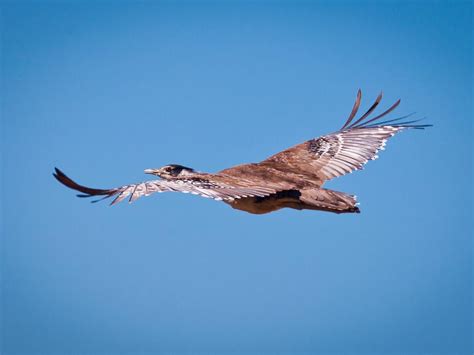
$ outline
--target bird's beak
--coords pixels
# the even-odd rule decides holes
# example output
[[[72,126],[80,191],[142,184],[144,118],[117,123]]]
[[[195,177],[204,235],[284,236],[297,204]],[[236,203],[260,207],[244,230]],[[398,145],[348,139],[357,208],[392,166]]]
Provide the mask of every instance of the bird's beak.
[[[146,174],[150,174],[157,175],[155,174],[159,171],[156,169],[145,169],[144,172]]]

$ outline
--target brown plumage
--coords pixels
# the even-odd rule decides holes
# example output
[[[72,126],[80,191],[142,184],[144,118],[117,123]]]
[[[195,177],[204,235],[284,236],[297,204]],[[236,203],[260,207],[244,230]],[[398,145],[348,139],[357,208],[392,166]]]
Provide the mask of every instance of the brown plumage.
[[[422,129],[431,125],[415,124],[419,121],[406,121],[407,116],[380,122],[381,118],[387,115],[399,105],[400,99],[383,113],[373,118],[367,119],[383,98],[381,93],[373,105],[359,118],[354,121],[361,102],[361,91],[359,90],[352,110],[346,122],[339,131],[304,142],[276,154],[261,162],[240,165],[223,170],[215,174],[198,172],[190,168],[175,164],[156,169],[146,169],[145,173],[157,175],[160,179],[108,189],[94,189],[77,184],[56,167],[54,177],[65,186],[83,193],[76,196],[82,197],[103,196],[100,200],[115,197],[111,204],[117,203],[128,197],[129,202],[156,192],[175,191],[194,194],[223,201],[233,207],[250,213],[261,214],[284,208],[319,210],[337,213],[359,213],[355,196],[340,192],[321,188],[325,181],[361,169],[370,160],[376,159],[378,151],[384,149],[386,140],[399,132],[409,128]]]

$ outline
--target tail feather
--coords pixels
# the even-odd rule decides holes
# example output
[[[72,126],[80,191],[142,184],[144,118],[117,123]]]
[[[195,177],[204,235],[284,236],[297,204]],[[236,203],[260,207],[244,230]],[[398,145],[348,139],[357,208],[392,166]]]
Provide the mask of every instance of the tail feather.
[[[356,196],[332,190],[324,189],[311,189],[309,190],[301,190],[300,201],[307,205],[307,209],[312,209],[338,213],[360,213],[360,209],[359,209]]]

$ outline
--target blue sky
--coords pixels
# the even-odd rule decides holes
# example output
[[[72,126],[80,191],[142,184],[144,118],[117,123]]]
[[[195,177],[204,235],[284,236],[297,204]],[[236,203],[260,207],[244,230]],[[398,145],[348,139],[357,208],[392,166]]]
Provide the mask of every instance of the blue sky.
[[[75,2],[2,2],[1,101],[2,195],[2,349],[4,354],[180,353],[250,353],[471,353],[472,211],[472,3],[450,2],[349,2],[97,2]],[[383,108],[402,98],[402,103],[393,117],[415,111],[435,125],[430,130],[405,132],[391,140],[379,160],[370,163],[365,170],[328,182],[327,187],[359,195],[361,215],[337,215],[306,211],[284,210],[260,217],[233,210],[225,204],[183,194],[162,194],[112,207],[78,199],[50,176],[55,165],[82,183],[96,187],[112,187],[145,179],[142,170],[176,162],[210,173],[239,163],[258,161],[289,146],[340,128],[349,113],[358,87],[364,92],[362,109],[368,107],[381,89],[385,94]]]

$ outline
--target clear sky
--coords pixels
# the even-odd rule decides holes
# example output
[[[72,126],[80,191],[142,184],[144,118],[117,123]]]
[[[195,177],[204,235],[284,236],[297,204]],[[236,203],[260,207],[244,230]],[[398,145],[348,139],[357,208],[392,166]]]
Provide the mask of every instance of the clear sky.
[[[472,210],[472,11],[470,2],[245,2],[25,2],[2,2],[1,94],[2,206],[2,349],[5,354],[69,354],[191,352],[278,353],[471,353]],[[210,173],[239,163],[258,161],[289,146],[340,128],[350,111],[358,88],[364,92],[362,109],[367,109],[381,89],[385,92],[382,109],[401,97],[402,103],[392,118],[415,111],[419,117],[427,116],[434,128],[403,133],[392,139],[378,161],[369,163],[365,170],[328,182],[327,187],[359,195],[361,215],[338,215],[308,211],[282,210],[272,214],[257,216],[237,211],[222,203],[184,194],[161,194],[112,207],[82,200],[52,179],[55,165],[85,185],[106,188],[144,180],[143,170],[177,162]]]

